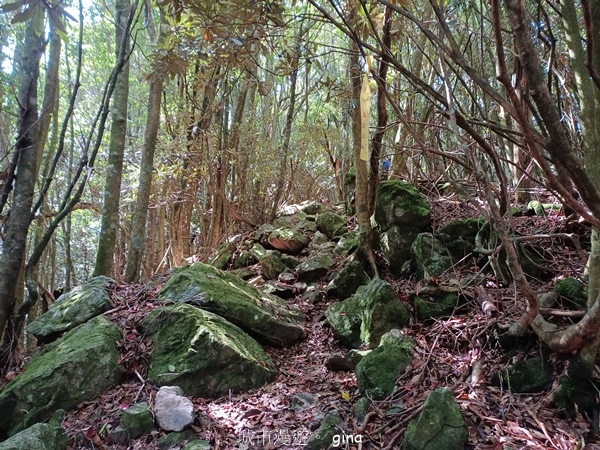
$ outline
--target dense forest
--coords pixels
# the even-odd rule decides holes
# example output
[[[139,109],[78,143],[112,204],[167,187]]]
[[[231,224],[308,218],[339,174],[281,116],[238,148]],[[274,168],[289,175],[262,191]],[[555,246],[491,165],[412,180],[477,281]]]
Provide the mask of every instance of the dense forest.
[[[537,348],[546,361],[556,361],[553,395],[567,397],[567,403],[546,403],[591,431],[559,442],[547,433],[544,448],[583,448],[599,429],[596,383],[600,320],[600,30],[600,0],[448,0],[354,0],[340,1],[214,0],[118,0],[103,2],[59,0],[2,0],[0,21],[0,373],[7,388],[40,344],[51,344],[30,331],[60,296],[89,281],[110,279],[110,296],[147,298],[180,268],[208,262],[220,269],[241,268],[240,249],[252,233],[264,247],[249,250],[264,279],[292,285],[302,278],[300,261],[292,264],[295,278],[285,281],[286,261],[273,277],[265,267],[273,249],[308,256],[307,238],[274,233],[284,216],[315,213],[318,230],[337,243],[342,235],[329,229],[324,214],[344,217],[342,229],[356,235],[356,246],[335,260],[336,269],[357,261],[368,280],[386,279],[401,301],[423,292],[453,292],[470,302],[485,336],[497,335]],[[566,277],[584,299],[574,311],[562,310],[548,291]],[[434,270],[415,267],[420,233],[427,233],[429,253],[454,253]],[[314,312],[298,307],[309,317],[326,316],[339,339],[327,302],[348,298],[339,283]],[[478,220],[467,251],[455,256],[458,237],[447,224],[458,218],[464,231]],[[294,338],[249,333],[263,344],[287,347],[305,335],[294,329]],[[359,341],[344,346],[376,349],[394,337],[365,338],[364,318]],[[474,434],[469,422],[469,448],[513,448]],[[126,314],[112,301],[112,312],[111,321],[124,324]],[[401,448],[395,437],[363,448]],[[394,251],[391,241],[411,238],[406,251]],[[9,416],[0,389],[0,421]],[[314,241],[315,230],[293,223]],[[281,313],[294,325],[298,310]],[[358,430],[369,431],[369,412]],[[237,325],[243,319],[216,312]],[[305,285],[296,301],[306,300]],[[418,342],[420,328],[409,332]],[[527,265],[536,258],[537,273]]]

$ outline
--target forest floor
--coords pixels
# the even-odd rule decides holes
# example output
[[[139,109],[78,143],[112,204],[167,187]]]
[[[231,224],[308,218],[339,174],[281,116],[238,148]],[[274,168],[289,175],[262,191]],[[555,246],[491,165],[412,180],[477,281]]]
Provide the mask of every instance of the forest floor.
[[[198,414],[193,429],[198,438],[208,440],[214,449],[300,449],[328,411],[337,410],[348,426],[346,441],[356,440],[362,444],[342,444],[338,448],[361,449],[399,449],[408,422],[419,413],[428,394],[435,388],[446,387],[452,391],[469,428],[469,449],[573,449],[585,442],[591,450],[600,446],[589,442],[590,420],[582,415],[570,418],[549,405],[550,390],[534,394],[516,394],[491,383],[492,374],[507,366],[492,335],[498,324],[508,324],[520,315],[525,303],[513,287],[501,285],[488,275],[487,291],[500,312],[493,319],[486,316],[470,291],[465,294],[473,300],[455,311],[451,317],[428,324],[413,322],[402,331],[415,341],[413,358],[407,370],[397,382],[397,391],[384,401],[374,402],[364,423],[356,423],[352,409],[359,395],[353,372],[330,372],[323,365],[329,355],[346,353],[323,320],[325,310],[335,299],[324,298],[313,304],[304,302],[300,296],[291,301],[303,309],[307,317],[307,338],[293,347],[285,349],[266,348],[279,370],[275,381],[255,391],[212,399],[192,398]],[[120,411],[139,401],[153,402],[157,388],[145,382],[150,345],[139,333],[136,325],[152,309],[158,306],[156,299],[161,286],[168,277],[162,276],[145,285],[114,285],[111,296],[117,307],[105,314],[121,327],[121,363],[127,370],[126,382],[106,392],[98,400],[81,404],[67,415],[64,424],[74,448],[121,448],[108,443],[109,430],[118,425]],[[583,269],[581,258],[569,242],[558,239],[548,239],[534,242],[546,250],[547,265],[556,276],[580,276]],[[522,235],[565,232],[565,219],[560,213],[549,212],[547,217],[526,216],[515,218],[515,229]],[[477,216],[476,209],[450,198],[431,198],[435,210],[434,228],[452,219]],[[511,362],[541,353],[552,362],[554,388],[568,364],[568,357],[547,354],[534,336],[529,336]],[[438,281],[473,278],[480,268],[475,261],[468,262],[453,270]],[[384,277],[396,287],[400,300],[408,302],[408,293],[420,289],[413,280],[396,280],[384,273]],[[301,392],[318,396],[316,407],[303,410],[290,407],[291,398]],[[150,435],[130,443],[129,449],[149,450],[156,448],[156,440],[165,433],[156,431]],[[534,281],[534,288],[541,293],[552,289],[553,280]],[[580,223],[577,228],[582,235],[589,231]]]

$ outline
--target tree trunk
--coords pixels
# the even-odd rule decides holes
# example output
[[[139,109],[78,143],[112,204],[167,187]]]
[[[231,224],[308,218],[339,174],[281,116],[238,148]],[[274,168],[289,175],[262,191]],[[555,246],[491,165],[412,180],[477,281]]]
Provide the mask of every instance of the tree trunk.
[[[132,219],[131,234],[129,249],[125,271],[125,281],[131,283],[139,280],[144,246],[148,208],[152,183],[152,176],[154,160],[154,155],[160,120],[160,111],[163,82],[162,70],[152,72],[150,84],[148,108],[140,172],[139,185],[135,208]],[[162,42],[162,27],[160,28],[158,41]]]
[[[115,85],[112,102],[112,121],[109,145],[101,228],[93,276],[104,275],[113,277],[114,253],[119,223],[119,206],[127,122],[127,114],[129,83],[129,62],[127,61],[118,75]],[[125,53],[129,54],[129,34],[125,33],[129,14],[133,14],[129,0],[116,0],[116,49],[121,49],[123,41],[125,41]]]
[[[38,132],[37,84],[39,77],[39,65],[43,50],[42,38],[35,33],[33,21],[27,23],[22,64],[20,70],[19,101],[20,113],[15,151],[18,157],[16,169],[17,177],[15,181],[12,208],[6,224],[6,232],[0,257],[0,335],[6,334],[4,342],[10,342],[8,347],[3,345],[0,351],[0,370],[4,370],[10,358],[10,343],[15,337],[11,319],[17,294],[16,290],[20,272],[24,261],[28,230],[31,222],[31,211],[36,179]]]

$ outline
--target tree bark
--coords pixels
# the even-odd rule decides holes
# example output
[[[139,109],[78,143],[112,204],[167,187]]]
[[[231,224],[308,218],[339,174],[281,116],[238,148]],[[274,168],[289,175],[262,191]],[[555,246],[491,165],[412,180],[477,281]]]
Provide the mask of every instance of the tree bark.
[[[101,228],[93,276],[104,275],[113,277],[114,253],[119,223],[119,206],[127,123],[127,114],[129,83],[129,62],[127,61],[118,75],[115,85],[112,102],[112,120],[106,172],[106,182],[105,186]],[[116,48],[120,50],[124,41],[126,53],[129,53],[129,36],[127,32],[128,15],[133,13],[129,0],[116,0]]]
[[[6,232],[0,257],[0,334],[9,333],[14,337],[11,320],[17,294],[16,290],[20,272],[24,262],[27,236],[31,220],[31,209],[36,180],[38,133],[38,100],[37,85],[39,77],[39,65],[43,50],[42,38],[35,33],[33,21],[27,22],[23,57],[20,73],[19,95],[20,115],[18,122],[18,132],[15,150],[18,158],[16,168],[17,177],[15,181],[12,208],[6,224]],[[4,370],[10,358],[10,347],[3,346],[0,352],[0,370]]]

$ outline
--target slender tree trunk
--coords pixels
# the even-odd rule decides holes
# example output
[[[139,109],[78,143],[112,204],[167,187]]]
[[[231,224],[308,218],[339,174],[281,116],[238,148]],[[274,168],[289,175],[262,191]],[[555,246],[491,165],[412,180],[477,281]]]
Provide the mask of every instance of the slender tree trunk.
[[[113,276],[114,267],[114,254],[119,224],[119,206],[127,123],[127,114],[129,83],[129,62],[127,61],[118,75],[112,100],[112,121],[109,145],[103,208],[102,213],[102,221],[93,276],[103,275],[108,276]],[[116,48],[120,49],[125,40],[125,51],[129,54],[129,36],[126,32],[128,15],[133,13],[129,0],[117,0],[116,5],[117,20],[116,25]]]
[[[151,76],[146,125],[140,170],[139,186],[135,209],[132,219],[131,236],[125,272],[125,282],[139,281],[144,246],[148,208],[152,183],[152,176],[154,160],[154,155],[160,120],[160,111],[163,82],[162,71],[154,71]],[[162,41],[162,27],[160,28],[158,41]]]
[[[35,33],[33,21],[27,22],[22,64],[20,70],[19,102],[20,108],[20,116],[18,122],[18,133],[15,150],[18,157],[16,169],[17,179],[15,179],[12,209],[6,224],[6,232],[0,257],[0,335],[7,334],[2,342],[8,342],[8,346],[3,345],[0,351],[0,370],[4,370],[9,359],[12,341],[15,337],[11,318],[14,309],[19,275],[24,262],[27,236],[31,220],[31,212],[36,179],[35,172],[37,165],[38,125],[38,102],[37,85],[39,77],[39,65],[43,50],[42,38]]]

